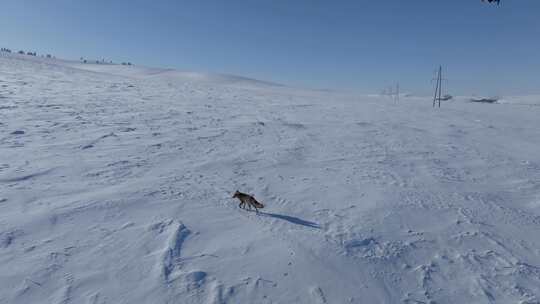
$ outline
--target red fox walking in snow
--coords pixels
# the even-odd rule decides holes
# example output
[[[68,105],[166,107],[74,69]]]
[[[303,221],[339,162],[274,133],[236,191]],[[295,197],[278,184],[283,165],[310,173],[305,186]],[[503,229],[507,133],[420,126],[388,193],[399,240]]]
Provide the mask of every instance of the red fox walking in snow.
[[[256,200],[253,196],[237,191],[233,194],[233,198],[238,198],[240,201],[239,206],[238,204],[239,208],[245,209],[246,205],[250,211],[252,206],[253,207],[254,207],[257,213],[259,208],[260,209],[264,208],[264,205]]]

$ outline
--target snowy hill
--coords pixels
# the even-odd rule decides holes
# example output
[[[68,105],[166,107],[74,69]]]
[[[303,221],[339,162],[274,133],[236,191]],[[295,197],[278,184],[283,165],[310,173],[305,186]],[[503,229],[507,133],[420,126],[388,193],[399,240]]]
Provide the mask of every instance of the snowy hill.
[[[0,54],[0,303],[482,303],[539,303],[540,297],[540,108],[535,97],[506,98],[507,102],[486,105],[465,102],[465,98],[445,103],[441,109],[432,109],[430,98],[404,97],[397,105],[387,98],[295,89],[234,76],[217,76],[129,66],[80,64],[75,62]],[[231,197],[235,190],[252,193],[266,206],[259,215],[239,209],[237,201]]]

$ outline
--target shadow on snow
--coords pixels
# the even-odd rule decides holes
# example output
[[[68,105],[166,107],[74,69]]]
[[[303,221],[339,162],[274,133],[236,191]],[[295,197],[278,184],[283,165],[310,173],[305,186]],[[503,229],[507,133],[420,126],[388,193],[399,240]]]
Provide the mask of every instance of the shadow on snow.
[[[321,229],[320,225],[314,222],[304,220],[296,217],[278,214],[272,213],[259,212],[260,215],[278,219],[290,222],[291,223],[298,225],[300,225],[312,228]]]

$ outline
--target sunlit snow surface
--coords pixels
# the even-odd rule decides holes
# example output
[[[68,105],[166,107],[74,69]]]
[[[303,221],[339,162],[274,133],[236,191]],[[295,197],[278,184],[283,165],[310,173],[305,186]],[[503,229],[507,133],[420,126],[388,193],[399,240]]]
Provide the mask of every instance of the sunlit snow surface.
[[[0,303],[329,303],[539,303],[540,294],[540,96],[506,97],[496,104],[471,103],[464,97],[444,103],[441,109],[432,109],[430,98],[402,97],[398,105],[388,98],[296,89],[233,76],[211,75],[113,65],[96,65],[15,55],[0,54]],[[236,190],[253,194],[266,206],[259,215],[239,209],[231,195]]]

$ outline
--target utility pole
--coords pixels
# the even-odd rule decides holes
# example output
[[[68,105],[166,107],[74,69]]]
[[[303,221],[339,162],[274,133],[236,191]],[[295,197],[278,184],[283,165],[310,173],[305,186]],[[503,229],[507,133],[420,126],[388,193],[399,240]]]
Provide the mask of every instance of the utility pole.
[[[438,72],[437,74],[435,92],[433,102],[433,107],[435,107],[438,99],[438,105],[439,109],[441,107],[442,91],[442,66],[439,66]]]
[[[400,88],[399,81],[396,85],[396,95],[395,100],[397,104],[399,101]]]

